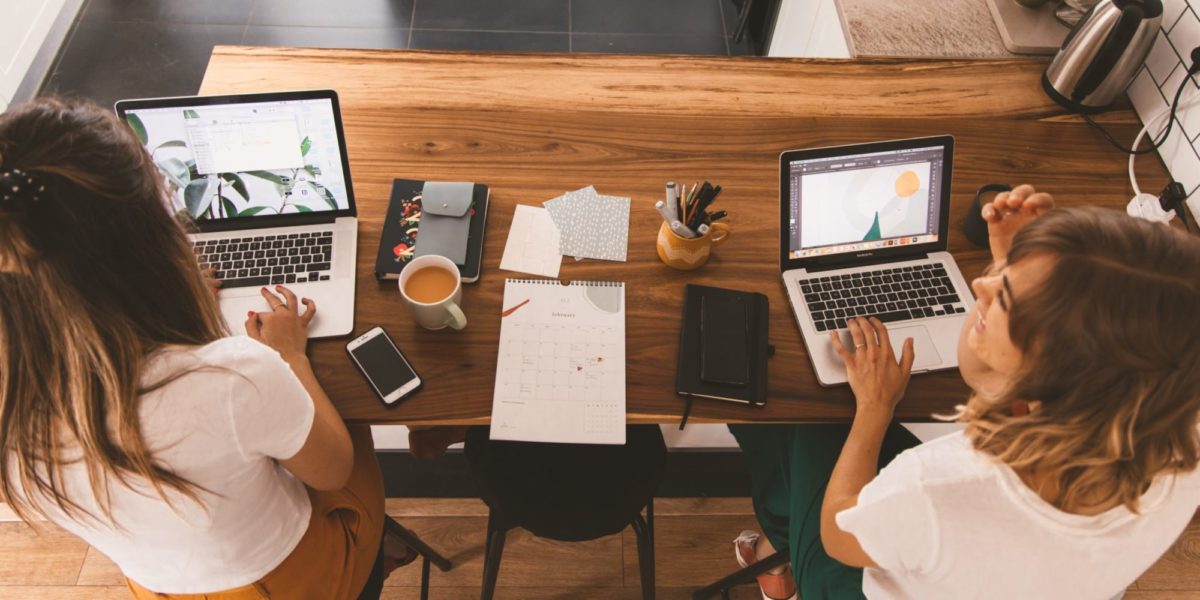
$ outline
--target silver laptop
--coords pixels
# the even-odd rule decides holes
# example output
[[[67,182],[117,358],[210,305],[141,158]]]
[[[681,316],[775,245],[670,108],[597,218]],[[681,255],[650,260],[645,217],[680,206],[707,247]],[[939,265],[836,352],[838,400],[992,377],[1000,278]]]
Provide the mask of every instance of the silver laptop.
[[[780,160],[781,237],[780,260],[783,282],[820,384],[827,386],[846,383],[845,367],[833,349],[829,331],[839,332],[847,348],[853,348],[846,320],[856,316],[876,316],[886,324],[897,357],[905,338],[914,338],[914,374],[957,367],[956,345],[965,317],[975,300],[947,248],[953,145],[952,136],[934,137],[782,152]]]
[[[283,283],[299,296],[313,299],[319,309],[309,328],[310,338],[348,335],[353,329],[357,224],[355,204],[337,95],[328,90],[241,95],[127,100],[116,103],[117,116],[126,121],[146,146],[168,189],[172,210],[190,216],[199,231],[190,236],[201,268],[213,267],[223,284],[219,296],[221,310],[232,332],[241,332],[248,311],[267,310],[259,288]]]

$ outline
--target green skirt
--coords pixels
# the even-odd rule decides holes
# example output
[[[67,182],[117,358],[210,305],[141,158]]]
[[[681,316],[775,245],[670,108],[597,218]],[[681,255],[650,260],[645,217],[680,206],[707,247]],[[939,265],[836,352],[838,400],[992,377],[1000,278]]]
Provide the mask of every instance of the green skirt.
[[[827,555],[820,540],[820,513],[826,486],[849,432],[849,425],[805,424],[801,425],[730,425],[729,429],[737,440],[745,456],[751,477],[753,504],[760,526],[774,548],[789,555],[799,595],[804,600],[839,599],[862,599],[862,569],[845,566]],[[899,424],[893,424],[885,436],[879,462],[880,469],[904,450],[917,445],[921,442]]]

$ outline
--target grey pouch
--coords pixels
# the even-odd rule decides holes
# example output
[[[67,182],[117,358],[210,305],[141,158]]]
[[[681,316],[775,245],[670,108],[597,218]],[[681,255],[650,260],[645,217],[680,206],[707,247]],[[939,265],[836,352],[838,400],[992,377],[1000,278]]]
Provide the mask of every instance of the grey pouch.
[[[441,182],[429,181],[424,184],[421,203],[422,209],[414,252],[414,256],[439,255],[446,257],[458,265],[466,264],[470,219],[470,208],[472,203],[474,182]]]

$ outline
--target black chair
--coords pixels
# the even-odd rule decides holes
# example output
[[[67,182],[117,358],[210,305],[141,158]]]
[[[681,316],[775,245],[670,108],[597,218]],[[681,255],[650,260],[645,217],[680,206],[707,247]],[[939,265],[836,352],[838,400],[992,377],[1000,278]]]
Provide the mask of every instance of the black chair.
[[[757,585],[757,577],[773,568],[788,563],[789,557],[783,552],[776,552],[771,555],[737,571],[730,575],[693,593],[692,600],[705,600],[720,594],[723,600],[730,600],[729,591],[738,585],[753,584]]]
[[[554,444],[490,441],[488,427],[474,427],[467,434],[465,453],[489,512],[481,600],[491,600],[494,594],[507,531],[520,527],[539,537],[563,541],[586,541],[617,533],[632,525],[637,536],[643,600],[653,600],[655,592],[653,529],[653,496],[662,479],[666,458],[666,448],[660,429],[652,426],[628,426],[625,446]]]
[[[417,552],[422,560],[421,590],[420,595],[421,600],[428,600],[430,568],[431,562],[444,572],[452,569],[452,563],[435,550],[423,542],[416,534],[405,528],[389,516],[385,515],[385,535],[390,534],[397,536],[410,548]],[[376,600],[380,598],[385,577],[383,571],[384,550],[382,541],[380,549],[368,580],[357,600]]]

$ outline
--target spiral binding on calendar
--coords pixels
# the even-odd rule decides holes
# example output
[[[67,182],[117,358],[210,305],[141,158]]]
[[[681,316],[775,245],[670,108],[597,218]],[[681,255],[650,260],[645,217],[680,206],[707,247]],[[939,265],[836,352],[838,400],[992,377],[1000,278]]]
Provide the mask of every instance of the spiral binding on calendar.
[[[567,287],[574,286],[603,287],[623,287],[625,282],[605,281],[575,280],[565,284]],[[564,285],[560,280],[554,279],[529,279],[507,278],[506,283],[530,284],[541,285]]]

